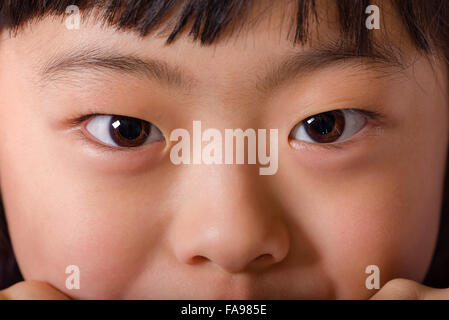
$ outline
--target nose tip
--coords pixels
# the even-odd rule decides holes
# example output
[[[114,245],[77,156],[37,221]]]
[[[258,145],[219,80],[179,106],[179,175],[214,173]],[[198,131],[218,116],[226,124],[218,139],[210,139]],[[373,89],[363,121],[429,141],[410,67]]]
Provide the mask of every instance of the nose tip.
[[[186,260],[186,263],[192,265],[209,262],[214,264],[218,266],[223,270],[229,273],[237,273],[245,271],[250,271],[259,270],[267,268],[271,265],[275,264],[283,259],[283,257],[276,257],[268,253],[264,253],[266,254],[261,254],[254,258],[248,258],[243,256],[232,258],[231,255],[221,255],[220,257],[214,256],[210,258],[203,256],[195,256]]]
[[[177,186],[177,197],[181,197],[186,200],[178,202],[177,206],[171,208],[175,213],[170,223],[168,237],[171,254],[181,263],[200,270],[214,268],[229,273],[242,273],[255,270],[261,272],[283,261],[289,252],[290,236],[282,206],[278,205],[278,199],[271,192],[271,188],[265,183],[261,183],[261,179],[258,174],[246,167],[235,167],[229,168],[204,166],[202,167],[190,167],[183,172],[183,181],[200,181],[195,189],[190,185],[183,185]],[[191,180],[185,179],[191,175]]]
[[[229,273],[236,273],[253,270],[258,270],[265,269],[284,260],[288,252],[289,244],[287,234],[281,230],[276,230],[278,231],[264,236],[248,233],[239,236],[231,235],[227,237],[219,232],[209,232],[206,237],[198,236],[195,241],[185,241],[178,245],[176,254],[180,262],[190,265],[214,264]]]

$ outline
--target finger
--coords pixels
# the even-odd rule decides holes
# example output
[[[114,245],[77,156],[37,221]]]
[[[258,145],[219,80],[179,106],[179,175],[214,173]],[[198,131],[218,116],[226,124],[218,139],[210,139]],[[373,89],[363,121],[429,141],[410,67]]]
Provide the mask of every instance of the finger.
[[[0,299],[7,300],[69,300],[70,298],[66,295],[49,284],[44,282],[38,281],[24,281],[16,284],[0,292]]]
[[[376,294],[371,297],[372,300],[449,300],[449,289],[436,289],[425,286],[415,281],[404,279],[393,279],[385,284]]]

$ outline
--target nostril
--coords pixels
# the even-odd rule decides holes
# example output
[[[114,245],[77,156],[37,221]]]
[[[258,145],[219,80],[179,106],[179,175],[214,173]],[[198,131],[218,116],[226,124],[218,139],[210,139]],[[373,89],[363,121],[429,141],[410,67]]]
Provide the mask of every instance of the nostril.
[[[274,257],[270,254],[261,254],[263,255],[259,255],[254,261],[269,262],[273,261]]]
[[[195,264],[199,264],[209,261],[209,259],[203,256],[198,255],[193,257],[190,260],[190,264],[195,265]]]

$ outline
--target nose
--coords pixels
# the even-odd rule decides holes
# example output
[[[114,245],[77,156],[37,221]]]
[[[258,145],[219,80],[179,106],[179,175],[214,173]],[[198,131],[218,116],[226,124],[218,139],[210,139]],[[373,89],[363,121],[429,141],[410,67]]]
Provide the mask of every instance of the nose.
[[[184,177],[182,181],[200,181],[201,183],[182,187],[183,199],[188,199],[179,209],[173,222],[172,235],[172,243],[176,257],[182,263],[194,266],[209,263],[217,266],[229,273],[237,273],[256,269],[259,270],[267,268],[282,261],[287,256],[289,249],[289,237],[286,225],[276,207],[260,180],[268,177],[257,176],[250,178],[243,168],[214,168],[210,167],[200,173],[200,168],[190,170],[202,176],[196,179]]]

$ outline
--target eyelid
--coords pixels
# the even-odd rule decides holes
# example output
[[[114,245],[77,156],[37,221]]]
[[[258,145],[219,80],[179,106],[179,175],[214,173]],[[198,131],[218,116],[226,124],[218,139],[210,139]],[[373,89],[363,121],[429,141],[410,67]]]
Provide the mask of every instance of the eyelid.
[[[80,127],[75,130],[77,138],[83,143],[93,147],[97,149],[98,150],[105,152],[110,152],[125,151],[120,149],[126,149],[128,148],[115,147],[104,144],[96,141],[98,140],[93,137],[94,138],[88,138],[86,134],[85,132],[84,134],[82,127]],[[127,151],[130,152],[134,152],[131,150]]]
[[[383,126],[385,123],[386,119],[385,115],[379,112],[370,110],[360,109],[353,109],[351,110],[357,111],[364,115],[367,119],[370,124],[376,126]]]
[[[352,137],[350,138],[340,142],[328,143],[313,143],[291,139],[290,140],[290,144],[293,148],[297,150],[304,149],[312,149],[319,148],[317,149],[337,150],[341,150],[345,148],[347,146],[354,143]]]

